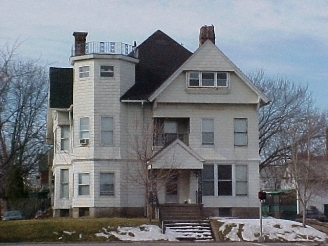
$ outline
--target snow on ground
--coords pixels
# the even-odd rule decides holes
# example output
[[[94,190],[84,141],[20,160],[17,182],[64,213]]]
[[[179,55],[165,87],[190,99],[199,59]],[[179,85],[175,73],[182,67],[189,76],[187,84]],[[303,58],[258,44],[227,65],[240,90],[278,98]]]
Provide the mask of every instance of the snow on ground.
[[[263,218],[262,223],[263,232],[262,234],[265,240],[280,241],[289,241],[293,242],[298,241],[313,241],[322,242],[328,239],[328,235],[317,230],[309,226],[303,228],[301,223],[292,221],[270,218]],[[123,241],[156,241],[160,240],[169,241],[177,241],[176,238],[180,235],[170,230],[166,230],[166,234],[162,234],[160,227],[153,225],[143,225],[139,227],[119,227],[116,231],[108,230],[104,227],[101,232],[96,234],[97,236],[109,238],[110,236],[114,236]],[[219,231],[224,234],[226,239],[232,241],[257,241],[260,234],[260,219],[240,219],[220,218],[216,218],[221,225]]]
[[[288,241],[292,242],[309,241],[324,241],[328,239],[328,235],[313,228],[309,226],[303,228],[301,223],[293,221],[270,218],[264,218],[262,221],[262,235],[266,240],[275,241]],[[218,230],[224,234],[226,239],[232,241],[257,241],[260,234],[260,219],[224,219],[218,218],[217,220],[221,223],[223,223]],[[225,230],[231,232],[224,233]]]

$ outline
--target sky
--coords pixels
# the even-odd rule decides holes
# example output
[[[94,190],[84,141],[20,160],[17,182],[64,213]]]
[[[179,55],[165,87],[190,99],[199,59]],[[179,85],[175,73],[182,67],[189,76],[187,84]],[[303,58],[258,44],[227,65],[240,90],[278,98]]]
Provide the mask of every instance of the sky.
[[[268,78],[283,78],[303,86],[308,86],[315,102],[315,106],[322,110],[328,110],[328,79],[328,0],[201,0],[73,0],[0,0],[0,48],[20,43],[18,51],[20,56],[30,59],[36,59],[43,64],[56,67],[70,67],[69,59],[74,39],[72,35],[74,31],[88,31],[87,41],[108,41],[123,42],[132,45],[135,41],[140,44],[157,30],[161,30],[193,53],[198,47],[199,28],[204,25],[215,25],[216,44],[246,75],[262,69]]]
[[[320,242],[324,242],[328,237],[328,235],[309,226],[305,228],[299,222],[270,218],[266,218],[262,220],[262,236],[272,241],[280,241],[282,240],[292,242],[309,242],[313,241]],[[103,228],[101,232],[97,233],[96,236],[108,238],[113,235],[123,241],[153,241],[157,240],[176,241],[176,237],[189,237],[193,235],[193,231],[184,235],[168,229],[165,234],[161,234],[161,230],[158,226],[152,225],[143,225],[141,229],[137,227],[124,227],[118,228],[118,231],[110,231],[110,228]],[[225,241],[230,241],[239,242],[237,241],[250,242],[257,241],[260,230],[260,226],[259,219],[224,219],[222,217],[219,221],[223,223],[218,230],[225,236]],[[196,233],[195,237],[201,239],[200,235]],[[242,228],[241,233],[238,229]]]

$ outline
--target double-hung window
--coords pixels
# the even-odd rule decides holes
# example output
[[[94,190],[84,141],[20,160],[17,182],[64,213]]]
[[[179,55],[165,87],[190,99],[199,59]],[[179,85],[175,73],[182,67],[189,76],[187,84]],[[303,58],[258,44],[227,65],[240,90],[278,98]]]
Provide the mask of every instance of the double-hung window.
[[[187,72],[188,83],[188,87],[228,87],[229,83],[229,73],[227,72],[210,72],[192,71],[188,73]]]
[[[61,131],[61,140],[60,147],[61,151],[68,151],[69,149],[69,143],[70,127],[68,125],[64,125],[60,127]]]
[[[214,165],[204,165],[203,171],[202,174],[203,174],[202,178],[203,186],[202,188],[203,196],[214,196]]]
[[[79,78],[85,78],[89,77],[90,67],[91,66],[82,66],[80,67],[79,68]]]
[[[202,175],[202,195],[205,196],[248,196],[248,166],[239,164],[234,165],[224,164],[205,164],[203,168]]]
[[[89,173],[79,173],[78,176],[78,195],[89,195],[90,193],[90,186]]]
[[[114,77],[114,66],[102,65],[100,68],[100,77]]]
[[[61,169],[60,172],[60,197],[63,198],[69,198],[69,170],[67,169]]]
[[[114,196],[114,173],[100,173],[100,196]]]
[[[232,166],[230,165],[218,165],[218,195],[221,196],[232,196]]]
[[[237,118],[235,119],[234,120],[234,145],[237,146],[247,146],[248,142],[248,135],[247,119],[245,118]]]
[[[202,145],[214,145],[214,119],[202,119]]]
[[[105,116],[107,117],[101,117],[101,144],[104,146],[108,146],[113,145],[113,117],[109,117]]]
[[[80,118],[80,144],[88,144],[89,142],[89,117],[84,117]]]
[[[237,165],[235,166],[236,178],[236,196],[247,196],[248,194],[248,178],[247,165]]]

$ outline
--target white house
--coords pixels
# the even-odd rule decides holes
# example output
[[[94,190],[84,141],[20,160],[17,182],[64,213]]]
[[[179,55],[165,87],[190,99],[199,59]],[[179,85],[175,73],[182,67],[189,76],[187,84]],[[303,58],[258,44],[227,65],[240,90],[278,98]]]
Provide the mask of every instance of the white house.
[[[52,139],[54,150],[52,167],[54,178],[54,191],[53,204],[54,216],[90,217],[143,215],[145,204],[145,187],[136,181],[143,175],[138,173],[136,152],[132,153],[136,146],[145,142],[152,154],[147,163],[152,171],[177,169],[175,177],[161,188],[155,189],[159,204],[172,203],[202,203],[205,215],[222,216],[257,217],[259,204],[257,196],[259,189],[258,108],[267,103],[268,99],[224,54],[215,44],[214,26],[202,26],[199,39],[200,47],[193,53],[189,51],[164,33],[158,30],[137,47],[115,42],[86,42],[87,32],[74,32],[75,42],[70,59],[72,68],[50,68],[50,88],[48,122],[48,138]],[[142,141],[148,138],[148,129],[152,129],[151,141]],[[157,186],[165,181],[157,180]]]

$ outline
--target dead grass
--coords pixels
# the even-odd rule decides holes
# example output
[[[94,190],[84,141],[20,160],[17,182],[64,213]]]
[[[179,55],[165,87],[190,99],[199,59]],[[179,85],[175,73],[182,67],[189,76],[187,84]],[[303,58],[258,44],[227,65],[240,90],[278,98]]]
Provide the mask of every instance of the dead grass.
[[[117,240],[114,236],[108,239],[101,237],[97,237],[95,234],[102,231],[104,227],[108,231],[116,230],[118,226],[137,226],[148,223],[147,218],[135,218],[131,219],[127,218],[112,218],[90,219],[53,219],[36,220],[5,221],[0,221],[0,242],[66,242],[93,241]],[[154,224],[158,223],[156,220]]]

